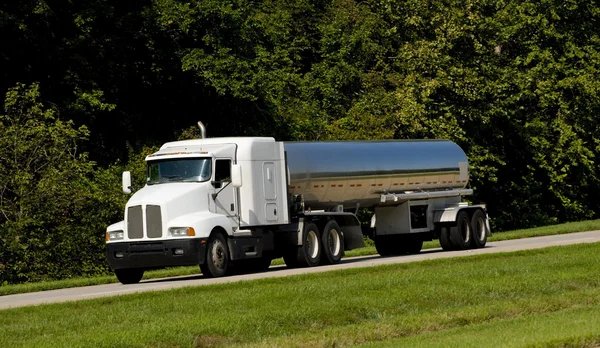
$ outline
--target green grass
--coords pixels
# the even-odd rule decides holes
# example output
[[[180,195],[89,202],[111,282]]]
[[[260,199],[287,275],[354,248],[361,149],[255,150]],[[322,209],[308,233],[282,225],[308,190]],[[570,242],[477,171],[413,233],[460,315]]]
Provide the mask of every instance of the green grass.
[[[0,296],[12,294],[32,292],[75,287],[113,283],[119,282],[114,276],[101,276],[89,278],[78,278],[55,281],[51,281],[0,286]],[[600,230],[600,220],[588,220],[590,221],[575,222],[536,228],[497,233],[493,234],[489,241],[498,241],[569,233],[596,230]],[[145,273],[144,279],[152,279],[168,277],[192,275],[200,273],[199,267],[193,266],[191,267],[180,267],[161,270],[149,271]],[[346,257],[363,256],[377,254],[374,246],[366,246],[366,247],[349,251],[346,253]],[[440,248],[438,240],[424,243],[423,249]],[[277,265],[283,264],[283,259],[275,259],[272,264]]]
[[[594,243],[500,254],[482,255],[295,276],[128,295],[75,302],[2,310],[0,317],[0,347],[50,347],[55,345],[73,347],[190,347],[236,347],[335,347],[370,343],[391,346],[433,345],[450,346],[470,342],[479,346],[527,345],[548,346],[597,344],[600,332],[600,243]],[[532,336],[527,340],[515,340],[513,335]]]
[[[474,347],[600,347],[600,305],[580,308],[571,308],[548,313],[538,313],[523,317],[498,320],[419,335],[362,345],[364,347]]]

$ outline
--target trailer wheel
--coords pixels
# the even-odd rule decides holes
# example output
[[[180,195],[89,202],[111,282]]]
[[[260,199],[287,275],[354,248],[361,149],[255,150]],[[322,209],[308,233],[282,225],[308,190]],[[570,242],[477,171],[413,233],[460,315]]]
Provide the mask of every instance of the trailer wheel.
[[[386,237],[382,236],[375,236],[375,241],[374,239],[376,250],[381,257],[391,256],[397,254],[396,251],[394,240],[391,238]]]
[[[439,241],[441,246],[444,251],[451,251],[455,250],[455,248],[451,241],[450,236],[450,229],[451,228],[443,226],[445,227],[440,227],[439,236]]]
[[[144,273],[144,269],[117,269],[116,271],[115,269],[115,274],[118,280],[123,284],[134,284],[139,283],[139,282],[142,278]]]
[[[469,248],[471,243],[471,226],[469,217],[467,213],[461,210],[457,217],[457,222],[456,226],[450,228],[450,237],[451,243],[455,246],[456,250],[465,250]]]
[[[221,277],[229,274],[231,270],[229,253],[227,243],[225,238],[221,232],[217,232],[212,234],[208,241],[205,263],[200,265],[201,270],[205,277],[212,278]]]
[[[474,212],[474,213],[471,219],[472,240],[471,245],[472,248],[481,248],[485,247],[487,241],[486,220],[486,216],[482,210],[478,210]]]
[[[321,235],[317,227],[314,223],[309,223],[304,225],[303,236],[303,246],[298,246],[296,252],[297,266],[304,267],[308,266],[311,267],[317,266],[320,262],[321,258],[321,246],[320,237]]]
[[[322,264],[334,264],[338,263],[341,259],[343,254],[344,247],[343,243],[343,239],[340,228],[335,220],[330,220],[325,226],[321,238],[321,244],[323,247],[322,253],[326,256],[321,258]]]
[[[420,253],[421,250],[423,245],[423,239],[417,236],[411,236],[407,239],[407,243],[405,248],[408,254],[416,254]]]

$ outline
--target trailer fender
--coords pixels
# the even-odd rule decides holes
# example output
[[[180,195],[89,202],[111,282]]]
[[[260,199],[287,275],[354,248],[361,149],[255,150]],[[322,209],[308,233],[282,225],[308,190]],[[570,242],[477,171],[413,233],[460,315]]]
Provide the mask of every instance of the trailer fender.
[[[435,225],[451,225],[455,224],[458,214],[462,211],[467,211],[471,217],[473,211],[478,209],[483,211],[485,215],[486,219],[486,234],[488,237],[491,236],[491,231],[488,217],[485,205],[474,205],[470,206],[464,205],[457,206],[453,206],[442,209],[434,210],[434,218],[433,220]]]

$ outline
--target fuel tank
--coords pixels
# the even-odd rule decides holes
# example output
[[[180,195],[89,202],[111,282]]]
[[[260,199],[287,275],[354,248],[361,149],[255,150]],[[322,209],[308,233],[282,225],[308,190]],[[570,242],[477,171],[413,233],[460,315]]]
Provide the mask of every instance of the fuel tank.
[[[339,205],[349,208],[355,207],[357,203],[362,207],[370,207],[380,204],[380,195],[388,193],[402,193],[420,191],[437,191],[461,189],[468,184],[468,160],[463,150],[455,143],[445,140],[388,140],[386,141],[346,141],[324,142],[288,142],[284,143],[289,174],[289,192],[293,195],[302,195],[305,203],[305,208],[314,210],[327,209]]]

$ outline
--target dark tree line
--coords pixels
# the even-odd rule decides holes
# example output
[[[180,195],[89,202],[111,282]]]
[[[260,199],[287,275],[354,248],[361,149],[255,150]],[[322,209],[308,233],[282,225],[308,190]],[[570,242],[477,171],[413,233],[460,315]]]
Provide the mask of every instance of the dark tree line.
[[[6,97],[0,119],[0,284],[107,272],[102,253],[104,226],[121,219],[125,198],[119,191],[119,173],[125,168],[141,172],[144,154],[163,142],[195,134],[192,128],[197,120],[206,122],[210,136],[258,135],[285,140],[444,138],[457,142],[469,155],[475,202],[487,203],[495,231],[598,217],[600,207],[598,170],[600,95],[600,9],[596,1],[515,1],[483,0],[479,1],[399,0],[385,1],[317,0],[267,1],[89,0],[85,1],[15,0],[0,3],[0,90]]]

